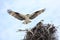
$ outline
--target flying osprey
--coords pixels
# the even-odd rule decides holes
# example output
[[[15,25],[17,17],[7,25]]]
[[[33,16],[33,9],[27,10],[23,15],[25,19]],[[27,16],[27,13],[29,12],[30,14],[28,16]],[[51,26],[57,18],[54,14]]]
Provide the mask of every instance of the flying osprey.
[[[32,19],[33,19],[37,16],[45,11],[45,7],[44,9],[42,9],[31,14],[28,14],[24,15],[17,12],[15,12],[11,10],[7,10],[8,13],[19,20],[22,20],[20,21],[24,20],[24,22],[22,23],[26,24],[30,23]]]

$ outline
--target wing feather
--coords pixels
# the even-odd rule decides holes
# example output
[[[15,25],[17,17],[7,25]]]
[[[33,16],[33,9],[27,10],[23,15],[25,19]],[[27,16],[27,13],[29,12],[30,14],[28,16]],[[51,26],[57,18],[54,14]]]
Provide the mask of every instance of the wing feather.
[[[20,20],[25,20],[24,15],[20,14],[16,12],[15,11],[16,15],[15,13],[16,17],[15,15],[14,17]]]
[[[8,9],[8,13],[12,16],[18,19],[19,20],[25,20],[24,15],[20,14],[20,13],[9,10]]]
[[[45,7],[44,9],[42,9],[33,13],[30,17],[30,19],[34,19],[36,17],[40,14],[44,12],[45,11]]]

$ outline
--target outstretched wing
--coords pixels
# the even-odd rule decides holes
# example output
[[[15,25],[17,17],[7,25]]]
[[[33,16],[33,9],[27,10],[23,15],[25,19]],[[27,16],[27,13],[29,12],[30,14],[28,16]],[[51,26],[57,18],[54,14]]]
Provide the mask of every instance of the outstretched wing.
[[[33,13],[30,17],[30,19],[34,19],[36,17],[40,14],[44,12],[45,11],[45,7],[44,9],[42,9]]]
[[[17,13],[19,12],[13,12],[15,11],[8,10],[7,12],[12,16],[18,19],[19,20],[25,20],[24,15]]]

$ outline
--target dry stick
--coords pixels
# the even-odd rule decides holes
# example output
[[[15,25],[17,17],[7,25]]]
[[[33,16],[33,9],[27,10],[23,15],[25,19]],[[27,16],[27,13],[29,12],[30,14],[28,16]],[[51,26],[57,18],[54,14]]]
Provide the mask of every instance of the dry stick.
[[[19,29],[19,31],[25,31],[30,32],[33,36],[33,32],[31,30],[25,29],[26,30]]]
[[[37,31],[40,26],[41,28],[42,22],[39,22],[39,23],[36,28],[34,33],[31,39],[33,38]]]

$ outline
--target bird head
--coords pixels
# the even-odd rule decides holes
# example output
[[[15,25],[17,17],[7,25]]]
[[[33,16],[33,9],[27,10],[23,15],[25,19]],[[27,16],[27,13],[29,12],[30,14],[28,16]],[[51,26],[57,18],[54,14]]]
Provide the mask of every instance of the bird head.
[[[29,14],[25,15],[29,17],[30,15]]]

